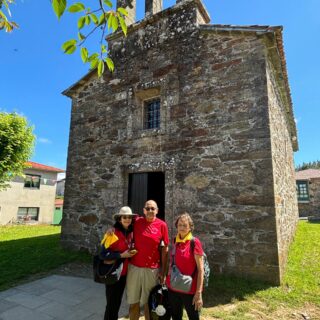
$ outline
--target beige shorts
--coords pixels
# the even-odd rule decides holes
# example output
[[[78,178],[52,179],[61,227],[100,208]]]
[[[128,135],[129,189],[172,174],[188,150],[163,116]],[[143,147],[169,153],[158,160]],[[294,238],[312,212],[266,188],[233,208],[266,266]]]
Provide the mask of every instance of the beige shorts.
[[[148,298],[151,290],[158,282],[158,269],[142,268],[129,264],[126,283],[127,296],[127,300],[128,304],[135,304],[140,302],[141,307],[148,302]]]

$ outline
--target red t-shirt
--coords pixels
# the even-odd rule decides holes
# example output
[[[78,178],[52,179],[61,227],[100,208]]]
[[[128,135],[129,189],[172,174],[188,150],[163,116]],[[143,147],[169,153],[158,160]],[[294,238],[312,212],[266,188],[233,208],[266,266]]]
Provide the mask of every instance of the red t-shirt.
[[[199,239],[193,237],[194,241],[194,249],[192,253],[191,242],[192,241],[188,240],[184,242],[180,242],[176,243],[175,263],[178,268],[182,274],[191,276],[194,273],[193,278],[192,285],[190,291],[186,294],[195,294],[197,286],[197,280],[198,272],[193,272],[195,271],[197,266],[194,256],[195,254],[203,257],[203,251],[201,243]],[[169,270],[169,274],[166,279],[166,284],[172,291],[181,292],[170,287],[170,272]],[[172,256],[170,253],[170,268],[172,261]]]
[[[138,267],[141,267],[154,269],[159,268],[160,264],[160,258],[159,243],[163,240],[165,246],[167,246],[169,242],[167,224],[163,221],[157,218],[152,222],[148,222],[145,217],[137,217],[134,222],[134,234],[135,248],[138,252],[130,259],[130,263]]]
[[[118,238],[118,240],[111,245],[110,245],[109,249],[112,251],[116,251],[117,252],[122,253],[129,249],[130,247],[132,236],[132,232],[130,233],[126,236],[118,229],[116,228],[114,233]],[[125,275],[127,274],[128,266],[128,259],[122,259],[124,260],[123,265],[123,269],[121,275]]]

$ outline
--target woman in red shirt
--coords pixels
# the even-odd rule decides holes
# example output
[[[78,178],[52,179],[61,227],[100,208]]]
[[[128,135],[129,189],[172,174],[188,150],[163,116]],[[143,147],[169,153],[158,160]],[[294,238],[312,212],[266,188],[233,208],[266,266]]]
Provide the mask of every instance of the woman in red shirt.
[[[121,259],[123,263],[123,269],[119,281],[111,285],[105,285],[106,289],[106,297],[107,303],[105,311],[104,320],[117,320],[122,298],[126,283],[126,279],[128,267],[128,258],[131,258],[136,252],[130,249],[133,237],[132,219],[134,215],[129,207],[122,207],[119,212],[113,216],[115,220],[114,229],[114,233],[110,234],[106,234],[101,242],[102,248],[100,255],[104,260],[106,264],[114,263],[115,260]]]
[[[192,236],[192,232],[194,228],[194,224],[189,214],[187,213],[182,213],[177,219],[175,223],[177,230],[177,234],[173,246],[175,246],[175,250],[171,250],[171,259],[169,273],[166,281],[169,291],[169,302],[171,309],[173,320],[181,320],[183,313],[183,307],[185,308],[188,315],[189,320],[199,320],[199,312],[203,304],[202,298],[203,282],[204,271],[203,264],[203,249],[200,241]],[[182,292],[172,287],[170,281],[170,274],[172,270],[172,265],[173,257],[176,266],[183,275],[188,275],[192,277],[192,284],[189,292]]]

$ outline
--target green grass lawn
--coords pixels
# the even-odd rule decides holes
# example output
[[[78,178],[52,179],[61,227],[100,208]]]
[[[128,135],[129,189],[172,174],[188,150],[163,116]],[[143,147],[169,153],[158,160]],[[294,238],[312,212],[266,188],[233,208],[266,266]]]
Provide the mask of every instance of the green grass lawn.
[[[39,273],[46,272],[66,263],[76,261],[90,261],[90,256],[84,253],[71,252],[62,248],[60,244],[60,238],[61,226],[56,226],[36,225],[34,226],[19,225],[15,226],[0,226],[0,291],[13,286],[23,279],[27,278],[31,275]]]
[[[295,239],[290,248],[286,272],[282,286],[278,287],[271,287],[267,284],[256,281],[248,281],[241,279],[226,277],[216,277],[211,279],[211,283],[208,289],[205,293],[205,302],[206,306],[203,310],[203,317],[210,319],[239,320],[260,319],[305,319],[302,314],[310,316],[310,319],[320,319],[320,224],[304,221],[300,221],[298,227]]]
[[[202,311],[202,319],[240,320],[273,319],[307,319],[306,315],[313,319],[320,319],[320,224],[301,221],[298,227],[295,239],[290,249],[287,268],[282,287],[271,287],[267,284],[257,281],[252,281],[226,276],[217,276],[211,277],[209,287],[205,289],[204,297],[205,305]],[[92,258],[88,254],[66,251],[60,247],[60,227],[54,226],[41,226],[11,226],[0,227],[0,291],[15,285],[33,274],[47,272],[65,263],[76,261],[83,262],[90,262]]]

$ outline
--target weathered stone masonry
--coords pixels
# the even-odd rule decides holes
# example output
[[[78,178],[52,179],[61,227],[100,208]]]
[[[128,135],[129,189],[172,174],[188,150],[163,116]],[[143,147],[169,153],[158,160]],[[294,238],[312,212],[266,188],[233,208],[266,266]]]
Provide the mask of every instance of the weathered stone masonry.
[[[94,71],[64,92],[73,99],[62,236],[65,246],[93,251],[104,227],[112,222],[112,214],[128,201],[128,173],[161,171],[165,173],[165,216],[171,232],[175,218],[183,209],[189,211],[195,220],[196,234],[203,241],[212,266],[216,271],[263,279],[275,284],[280,283],[285,266],[288,248],[294,234],[298,216],[292,154],[297,148],[296,133],[282,47],[281,27],[243,27],[208,25],[209,17],[200,0],[185,0],[168,9],[158,12],[131,26],[125,39],[119,32],[108,37],[109,48],[116,66],[114,74],[107,73],[99,80]],[[143,101],[160,96],[161,104],[161,121],[159,129],[143,130]],[[161,3],[149,1],[157,6]]]

